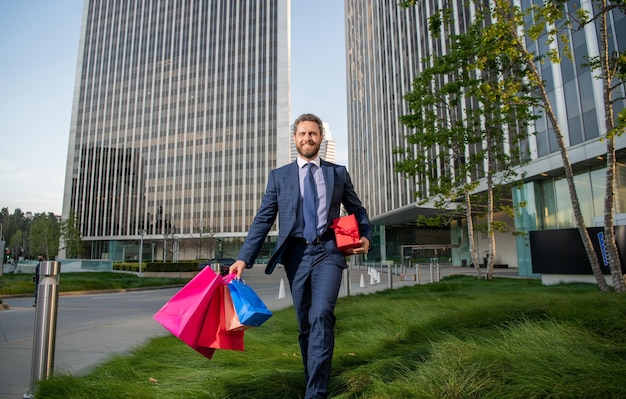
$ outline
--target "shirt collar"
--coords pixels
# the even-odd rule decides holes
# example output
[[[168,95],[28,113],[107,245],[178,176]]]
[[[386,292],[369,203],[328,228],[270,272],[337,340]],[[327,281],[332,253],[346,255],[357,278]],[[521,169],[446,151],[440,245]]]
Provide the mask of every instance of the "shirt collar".
[[[302,158],[298,156],[297,158],[297,162],[300,169],[301,168],[308,163],[309,163],[309,161],[305,160]],[[321,159],[319,155],[318,155],[311,161],[310,162],[312,163],[316,165],[318,167],[320,167]]]

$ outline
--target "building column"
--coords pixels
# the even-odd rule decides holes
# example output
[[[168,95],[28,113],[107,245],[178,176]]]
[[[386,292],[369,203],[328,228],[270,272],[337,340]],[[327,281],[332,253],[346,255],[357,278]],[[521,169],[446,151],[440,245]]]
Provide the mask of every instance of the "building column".
[[[385,232],[386,230],[386,226],[382,225],[384,226],[380,226],[380,235],[379,240],[380,250],[381,262],[384,262],[383,263],[387,260],[386,255],[386,236]]]

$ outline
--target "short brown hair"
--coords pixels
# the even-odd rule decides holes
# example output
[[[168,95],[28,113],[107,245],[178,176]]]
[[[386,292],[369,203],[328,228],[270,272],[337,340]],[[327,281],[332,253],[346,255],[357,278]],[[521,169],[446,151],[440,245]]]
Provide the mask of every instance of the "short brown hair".
[[[322,135],[324,134],[324,130],[322,120],[317,116],[313,114],[309,113],[305,113],[305,114],[300,115],[295,121],[293,125],[293,134],[296,134],[298,124],[305,121],[308,121],[317,123],[320,131],[321,136]]]

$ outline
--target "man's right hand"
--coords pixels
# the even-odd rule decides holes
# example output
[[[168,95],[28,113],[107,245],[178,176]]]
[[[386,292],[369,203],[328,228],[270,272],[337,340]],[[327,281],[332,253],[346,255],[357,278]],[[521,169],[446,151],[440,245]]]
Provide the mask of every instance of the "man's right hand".
[[[229,273],[233,273],[237,274],[237,278],[241,279],[242,278],[243,270],[244,270],[246,266],[246,262],[245,262],[241,260],[238,260],[232,264],[229,269]]]

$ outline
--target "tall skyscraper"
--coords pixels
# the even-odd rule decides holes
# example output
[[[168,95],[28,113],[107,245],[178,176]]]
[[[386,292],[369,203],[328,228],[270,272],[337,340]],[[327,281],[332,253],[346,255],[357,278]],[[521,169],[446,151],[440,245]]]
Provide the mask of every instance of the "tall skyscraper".
[[[414,194],[420,187],[419,182],[407,179],[393,170],[398,160],[392,149],[407,146],[403,136],[409,132],[399,121],[400,117],[411,113],[403,97],[412,89],[412,82],[424,67],[425,57],[444,54],[448,45],[446,35],[434,36],[428,32],[429,19],[444,6],[442,2],[433,0],[418,1],[413,7],[401,8],[396,0],[345,0],[347,61],[348,121],[351,172],[356,186],[376,228],[374,256],[384,260],[402,261],[407,254],[402,252],[405,247],[454,248],[450,253],[454,265],[469,261],[468,243],[463,219],[453,224],[451,230],[437,237],[416,227],[415,220],[419,214],[429,214],[432,210],[417,203]],[[587,56],[598,56],[598,30],[590,27],[567,32],[574,60],[564,57],[559,64],[549,63],[547,55],[551,45],[541,38],[536,41],[526,38],[527,49],[546,58],[539,67],[562,130],[574,170],[579,199],[586,224],[592,226],[602,219],[603,212],[605,160],[605,144],[599,140],[605,133],[601,83],[585,65]],[[569,194],[553,129],[544,116],[536,121],[536,133],[523,143],[528,149],[530,161],[523,169],[526,175],[521,189],[512,191],[512,200],[520,209],[513,226],[517,231],[527,233],[533,230],[570,228],[575,227]],[[533,275],[527,235],[498,235],[496,262],[518,267],[520,275]],[[617,138],[618,168],[616,222],[626,224],[626,178],[624,156],[626,137]],[[609,47],[622,52],[626,47],[626,17],[622,11],[616,9],[609,17]],[[450,0],[444,4],[453,16],[455,33],[463,33],[472,21],[472,8],[463,0]],[[590,3],[572,0],[564,5],[573,16],[580,7],[592,12]],[[515,4],[526,10],[536,2],[529,0],[514,0]],[[478,234],[479,256],[483,257],[488,247]],[[624,101],[616,101],[613,109],[617,112],[624,108]],[[512,219],[504,218],[507,223],[513,225]],[[623,91],[617,97],[625,98]]]
[[[401,116],[410,113],[403,96],[411,89],[413,80],[419,72],[419,61],[424,55],[424,31],[428,25],[426,19],[420,18],[415,10],[402,8],[394,0],[345,0],[346,25],[348,129],[349,159],[350,171],[356,190],[368,211],[375,231],[373,249],[367,257],[373,260],[403,260],[402,245],[425,244],[438,244],[449,247],[450,239],[447,230],[438,229],[432,230],[415,228],[415,222],[420,212],[433,212],[417,205],[415,195],[417,189],[416,182],[406,178],[395,171],[395,164],[399,159],[393,150],[404,145],[406,135],[411,132],[399,121]],[[422,9],[422,2],[418,2],[418,7]],[[433,257],[429,253],[421,257]]]
[[[289,148],[278,144],[289,141],[290,73],[290,0],[85,0],[69,141],[63,208],[63,216],[72,213],[80,220],[84,242],[88,243],[90,257],[120,260],[137,256],[137,243],[140,238],[152,247],[144,249],[143,259],[191,259],[209,257],[217,249],[206,246],[207,236],[220,243],[219,251],[228,252],[230,242],[233,252],[239,238],[244,237],[263,195],[269,170],[289,161]]]
[[[349,164],[357,190],[371,217],[375,219],[413,204],[415,200],[415,186],[394,170],[396,160],[392,154],[395,147],[403,146],[404,138],[410,131],[399,122],[400,116],[409,113],[408,108],[403,99],[404,94],[410,89],[414,78],[419,71],[416,64],[420,56],[418,51],[420,36],[417,32],[425,28],[416,18],[416,14],[400,7],[397,1],[346,0],[345,6],[346,14],[347,84],[349,139],[350,155]]]

